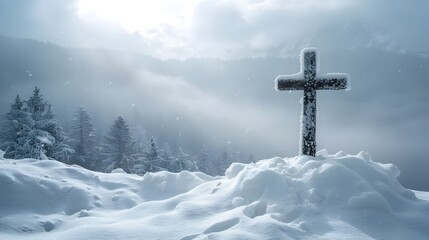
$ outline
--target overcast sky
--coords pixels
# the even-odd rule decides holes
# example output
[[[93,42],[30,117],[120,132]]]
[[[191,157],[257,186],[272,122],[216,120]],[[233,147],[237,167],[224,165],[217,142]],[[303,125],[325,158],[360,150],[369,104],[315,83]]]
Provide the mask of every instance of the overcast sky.
[[[72,0],[66,1],[44,0],[0,0],[0,34],[44,40],[68,46],[99,47],[137,51],[163,58],[211,57],[236,58],[255,56],[264,56],[272,48],[301,37],[310,35],[315,31],[331,25],[338,27],[345,23],[356,20],[368,24],[384,28],[409,51],[429,51],[429,29],[426,25],[429,21],[429,1],[423,0],[408,1],[404,0],[329,0],[325,1],[313,0],[198,0],[177,1],[173,0],[142,1],[136,0]]]

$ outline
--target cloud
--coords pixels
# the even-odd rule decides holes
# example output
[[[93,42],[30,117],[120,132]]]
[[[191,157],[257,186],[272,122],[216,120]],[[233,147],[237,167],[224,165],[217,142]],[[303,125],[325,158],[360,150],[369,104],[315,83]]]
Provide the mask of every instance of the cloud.
[[[256,1],[223,1],[203,0],[195,7],[190,30],[190,37],[189,41],[194,47],[196,56],[205,55],[219,57],[245,57],[277,55],[280,50],[292,44],[316,34],[326,28],[333,28],[339,30],[352,21],[359,21],[373,25],[385,27],[403,42],[410,49],[424,49],[429,50],[428,44],[424,41],[415,40],[412,35],[427,39],[429,35],[426,26],[421,22],[428,22],[429,18],[422,9],[418,9],[416,5],[428,9],[427,2],[419,1],[409,8],[407,3],[399,1],[376,1],[340,1],[336,0],[326,1],[315,1],[311,0],[297,1],[282,1],[278,0]],[[410,20],[404,16],[399,22],[397,17],[405,14],[411,16]]]
[[[260,56],[276,56],[285,52],[294,44],[305,37],[310,37],[318,31],[327,27],[338,29],[350,21],[355,20],[386,28],[410,50],[422,50],[429,51],[429,31],[425,24],[429,21],[429,15],[425,12],[429,7],[429,1],[417,0],[411,3],[403,0],[360,1],[348,0],[330,0],[326,1],[306,0],[202,0],[183,1],[165,0],[160,1],[114,0],[80,0],[60,1],[38,0],[32,1],[16,0],[12,1],[0,0],[0,34],[46,40],[68,46],[89,47],[99,47],[137,51],[163,58],[213,57],[228,58],[236,58]]]
[[[128,33],[120,26],[113,24],[107,24],[103,21],[96,19],[82,19],[77,16],[77,6],[75,0],[65,1],[37,0],[33,1],[18,0],[10,1],[0,0],[0,34],[21,38],[30,38],[45,41],[53,42],[64,46],[108,48],[117,49],[123,49],[122,45],[127,46],[128,49],[138,49],[142,39]]]
[[[310,37],[319,31],[328,28],[341,29],[350,22],[356,20],[373,25],[385,27],[411,50],[429,50],[427,42],[423,40],[428,38],[427,29],[423,23],[429,21],[429,19],[422,9],[427,9],[425,1],[418,1],[412,6],[400,1],[379,1],[375,3],[371,1],[344,1],[334,0],[321,2],[312,0],[296,1],[282,1],[278,0],[256,1],[247,0],[233,1],[200,0],[192,3],[182,20],[175,24],[171,21],[160,22],[157,28],[146,31],[137,31],[145,43],[143,51],[162,57],[175,57],[179,58],[194,57],[205,57],[236,58],[273,55],[277,56],[281,50],[287,48],[306,37]],[[405,14],[411,18],[404,17],[399,21],[397,17]]]

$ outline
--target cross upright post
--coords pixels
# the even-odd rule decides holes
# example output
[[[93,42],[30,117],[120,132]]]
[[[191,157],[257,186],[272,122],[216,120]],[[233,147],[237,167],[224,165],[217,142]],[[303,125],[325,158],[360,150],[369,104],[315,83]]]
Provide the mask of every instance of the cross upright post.
[[[317,143],[316,145],[316,90],[332,90],[349,89],[349,85],[348,74],[341,73],[319,74],[317,72],[318,68],[317,49],[313,48],[306,48],[301,51],[301,69],[299,73],[291,75],[280,75],[275,80],[275,87],[277,91],[290,90],[304,90],[304,95],[302,101],[300,148],[300,155],[304,155],[315,156]]]

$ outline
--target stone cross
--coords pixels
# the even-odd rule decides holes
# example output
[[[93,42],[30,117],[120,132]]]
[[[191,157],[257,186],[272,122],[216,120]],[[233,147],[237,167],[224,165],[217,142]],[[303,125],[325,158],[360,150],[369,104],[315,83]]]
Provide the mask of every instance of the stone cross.
[[[304,95],[302,101],[300,148],[300,154],[303,155],[315,156],[316,150],[316,90],[336,90],[345,89],[349,90],[349,85],[348,74],[340,73],[321,74],[317,73],[318,67],[317,49],[313,48],[306,48],[301,51],[301,69],[299,73],[291,75],[280,75],[275,80],[275,87],[277,91],[290,90],[304,90]]]

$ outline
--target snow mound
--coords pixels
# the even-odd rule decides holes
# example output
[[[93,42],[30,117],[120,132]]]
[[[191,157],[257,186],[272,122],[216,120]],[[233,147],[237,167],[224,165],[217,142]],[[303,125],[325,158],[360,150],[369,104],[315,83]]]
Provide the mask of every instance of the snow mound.
[[[426,239],[429,233],[429,201],[416,198],[415,193],[402,187],[397,180],[400,171],[393,164],[382,164],[372,161],[368,153],[362,152],[354,156],[340,152],[331,156],[325,150],[318,153],[317,157],[300,156],[292,158],[272,158],[249,164],[233,163],[222,177],[211,177],[201,173],[182,172],[178,173],[158,172],[140,176],[127,174],[117,171],[109,174],[92,172],[76,166],[68,166],[56,161],[27,159],[23,160],[0,160],[0,239],[113,239],[330,239]],[[426,195],[420,191],[419,196]]]

